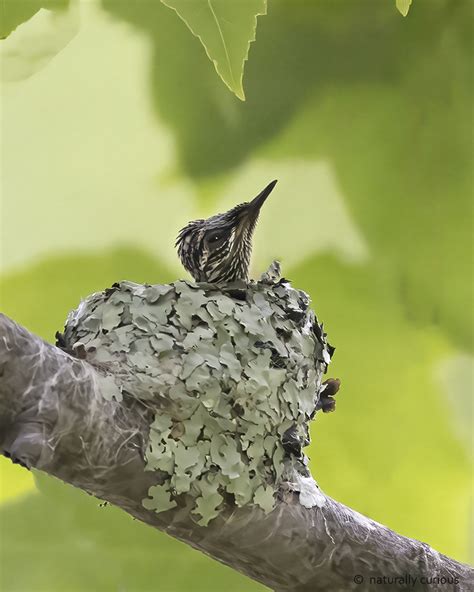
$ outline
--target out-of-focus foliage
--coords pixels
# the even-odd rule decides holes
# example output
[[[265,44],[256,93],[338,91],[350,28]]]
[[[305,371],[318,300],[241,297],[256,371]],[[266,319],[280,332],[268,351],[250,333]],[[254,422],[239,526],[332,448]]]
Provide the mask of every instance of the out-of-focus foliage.
[[[43,8],[53,11],[59,11],[66,8],[69,4],[69,0],[2,0],[0,7],[0,13],[1,17],[0,22],[0,39],[4,39],[21,24],[27,21],[39,11]]]
[[[216,71],[225,83],[240,99],[245,100],[243,81],[244,64],[248,57],[250,43],[255,40],[257,21],[257,16],[266,14],[266,0],[240,0],[236,2],[228,2],[228,0],[161,0],[164,4],[175,10],[195,36],[199,38],[209,58],[214,64]]]
[[[79,30],[79,12],[77,4],[71,5],[70,9],[65,9],[67,5],[58,1],[52,4],[57,10],[48,10],[41,8],[22,26],[15,29],[6,42],[0,43],[1,81],[6,82],[18,81],[28,78],[42,69],[69,44]]]
[[[397,8],[403,16],[407,16],[409,10],[412,3],[412,0],[396,0],[396,6]]]
[[[2,100],[2,266],[1,310],[49,340],[81,298],[120,279],[165,283],[184,276],[172,247],[178,229],[191,219],[205,216],[251,198],[272,177],[280,182],[263,210],[255,238],[254,277],[278,256],[294,286],[307,290],[337,352],[328,374],[342,378],[336,413],[315,420],[309,454],[318,483],[330,495],[406,535],[416,537],[463,561],[468,558],[470,460],[467,453],[472,437],[472,274],[471,131],[472,77],[470,1],[466,0],[416,0],[403,20],[391,2],[319,2],[272,0],[258,27],[245,70],[246,103],[239,101],[222,83],[196,39],[173,12],[159,1],[85,0],[66,9],[80,9],[80,27],[75,37],[39,69],[4,86]],[[97,503],[59,484],[37,491],[25,470],[3,463],[0,520],[10,543],[2,546],[2,588],[6,590],[148,590],[256,590],[262,588],[111,508],[98,509]],[[5,47],[23,27],[41,30],[40,12],[4,40]],[[17,1],[10,23],[25,21]]]

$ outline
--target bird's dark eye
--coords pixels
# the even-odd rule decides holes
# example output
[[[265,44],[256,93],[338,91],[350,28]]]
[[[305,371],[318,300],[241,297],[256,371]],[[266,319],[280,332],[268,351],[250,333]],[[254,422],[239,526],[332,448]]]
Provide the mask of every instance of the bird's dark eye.
[[[214,244],[220,241],[223,237],[224,236],[223,233],[219,233],[215,232],[213,233],[212,233],[208,236],[207,241],[210,244]]]

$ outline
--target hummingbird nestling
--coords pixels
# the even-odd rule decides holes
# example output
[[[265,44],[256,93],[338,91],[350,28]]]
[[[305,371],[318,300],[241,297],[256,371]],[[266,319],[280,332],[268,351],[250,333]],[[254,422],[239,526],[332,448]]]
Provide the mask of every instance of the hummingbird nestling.
[[[261,207],[278,181],[274,180],[251,201],[240,204],[224,213],[215,215],[207,219],[201,219],[190,222],[180,231],[176,243],[181,261],[186,270],[190,272],[195,281],[214,283],[231,282],[238,279],[247,280],[252,246],[252,238]]]

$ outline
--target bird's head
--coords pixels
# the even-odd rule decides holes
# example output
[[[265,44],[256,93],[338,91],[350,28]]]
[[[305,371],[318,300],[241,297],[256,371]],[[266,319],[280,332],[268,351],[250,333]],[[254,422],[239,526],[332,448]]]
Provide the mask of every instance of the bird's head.
[[[243,203],[224,213],[215,215],[207,219],[202,219],[191,222],[180,231],[176,243],[179,256],[184,266],[198,282],[202,281],[214,283],[229,282],[239,279],[247,280],[252,246],[252,238],[261,207],[273,189],[277,181],[273,181],[251,201]]]

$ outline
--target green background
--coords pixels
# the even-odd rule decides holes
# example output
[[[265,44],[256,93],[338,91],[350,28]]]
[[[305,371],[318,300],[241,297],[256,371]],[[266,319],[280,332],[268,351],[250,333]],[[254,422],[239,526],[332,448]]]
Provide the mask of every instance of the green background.
[[[270,0],[267,16],[260,16],[244,75],[245,103],[236,98],[218,77],[201,44],[173,11],[156,0],[6,1],[2,50],[1,310],[50,342],[80,298],[122,279],[161,284],[184,276],[172,246],[178,230],[190,219],[206,216],[251,198],[274,177],[280,181],[265,206],[256,233],[252,275],[258,276],[275,257],[281,260],[285,276],[310,294],[314,307],[337,350],[328,375],[342,378],[336,413],[316,418],[308,451],[316,479],[327,494],[407,536],[418,538],[461,561],[470,560],[472,453],[472,112],[471,3],[461,0],[415,0],[406,19],[399,14],[391,1]],[[251,591],[263,588],[193,550],[60,483],[24,470],[0,459],[1,588],[6,592]]]

